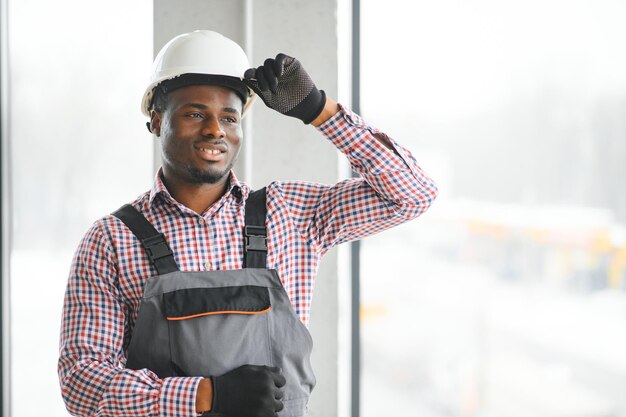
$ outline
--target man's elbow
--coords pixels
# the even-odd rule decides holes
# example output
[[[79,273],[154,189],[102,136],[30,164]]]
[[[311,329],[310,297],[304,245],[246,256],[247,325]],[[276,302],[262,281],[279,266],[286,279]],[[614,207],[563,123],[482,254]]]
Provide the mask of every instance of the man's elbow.
[[[62,398],[66,408],[69,413],[74,416],[91,416],[95,414],[98,401],[94,396],[97,391],[84,386],[87,376],[83,374],[87,371],[77,364],[66,372],[62,372],[60,368],[59,379]],[[84,388],[80,389],[81,385]]]
[[[397,214],[407,221],[414,219],[418,217],[430,208],[437,197],[439,193],[437,186],[432,182],[427,189],[421,189],[412,196],[404,200],[399,205],[396,210]]]

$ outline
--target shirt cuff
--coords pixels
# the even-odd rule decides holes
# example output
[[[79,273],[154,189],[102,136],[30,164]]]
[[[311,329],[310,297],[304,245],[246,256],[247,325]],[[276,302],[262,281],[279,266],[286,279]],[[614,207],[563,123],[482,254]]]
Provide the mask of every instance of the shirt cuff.
[[[366,128],[369,130],[378,131],[370,126],[369,127],[362,118],[351,110],[340,103],[337,103],[339,107],[339,111],[318,126],[316,128],[328,137],[333,134],[333,127],[342,122],[346,122],[354,127]]]
[[[354,172],[361,174],[368,172],[374,174],[408,169],[413,171],[413,162],[408,152],[387,135],[378,129],[365,122],[360,116],[339,103],[340,110],[316,128],[343,153],[348,157]],[[379,135],[392,149],[385,146],[373,135]]]
[[[172,377],[163,379],[160,393],[159,404],[159,417],[197,417],[196,408],[196,398],[198,386],[203,377]]]
[[[383,132],[364,121],[360,116],[338,102],[339,111],[316,128],[341,151],[346,155],[350,154],[351,148],[358,145],[364,138],[369,137],[374,143],[374,147],[386,148],[372,137],[375,133],[385,138],[388,144],[394,148],[398,145]]]

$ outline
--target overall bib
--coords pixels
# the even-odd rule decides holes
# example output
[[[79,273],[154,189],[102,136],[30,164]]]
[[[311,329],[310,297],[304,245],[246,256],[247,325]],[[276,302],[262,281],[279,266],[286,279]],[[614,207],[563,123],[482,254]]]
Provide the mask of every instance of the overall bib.
[[[296,315],[276,270],[266,268],[267,245],[265,188],[250,193],[245,205],[244,252],[244,268],[237,270],[181,272],[165,239],[145,218],[130,205],[125,205],[113,214],[125,223],[142,243],[158,275],[150,278],[146,282],[136,322],[127,352],[127,368],[136,370],[146,368],[152,371],[161,378],[176,376],[218,376],[245,364],[275,366],[280,367],[286,379],[283,401],[284,409],[278,413],[280,417],[301,417],[305,415],[309,396],[315,384],[315,379],[310,363],[312,340],[308,330]]]

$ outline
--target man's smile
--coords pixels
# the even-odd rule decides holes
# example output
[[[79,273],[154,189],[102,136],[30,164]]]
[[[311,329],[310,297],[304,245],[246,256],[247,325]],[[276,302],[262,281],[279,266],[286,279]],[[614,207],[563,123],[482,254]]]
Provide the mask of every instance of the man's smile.
[[[224,155],[228,150],[227,146],[223,144],[215,144],[201,143],[199,144],[195,144],[194,148],[198,153],[201,158],[207,161],[217,161],[223,159]]]

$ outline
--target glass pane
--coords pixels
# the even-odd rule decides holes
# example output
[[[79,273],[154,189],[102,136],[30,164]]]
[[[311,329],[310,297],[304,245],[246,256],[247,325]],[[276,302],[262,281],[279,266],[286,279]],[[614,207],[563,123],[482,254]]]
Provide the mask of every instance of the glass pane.
[[[11,252],[11,382],[12,416],[68,415],[62,402],[56,370],[61,313],[64,291],[72,255],[84,233],[93,221],[136,197],[150,186],[152,178],[152,139],[145,127],[145,121],[139,109],[142,93],[148,79],[152,57],[152,1],[146,0],[128,2],[119,0],[103,2],[24,0],[9,0],[9,43],[11,126],[12,247]]]
[[[362,106],[364,118],[408,147],[440,186],[441,194],[432,209],[420,219],[362,242],[363,415],[535,417],[626,416],[626,291],[626,194],[621,191],[626,172],[626,61],[624,51],[626,3],[617,0],[587,1],[509,1],[491,0],[416,2],[362,0]]]

